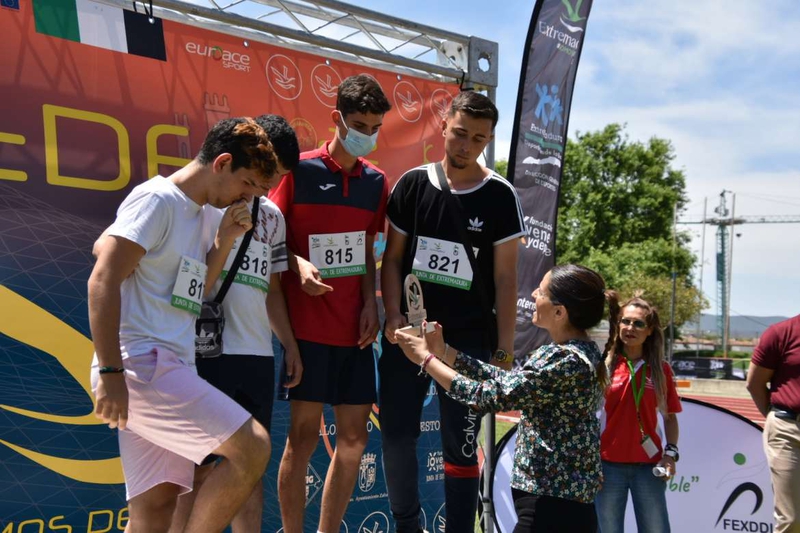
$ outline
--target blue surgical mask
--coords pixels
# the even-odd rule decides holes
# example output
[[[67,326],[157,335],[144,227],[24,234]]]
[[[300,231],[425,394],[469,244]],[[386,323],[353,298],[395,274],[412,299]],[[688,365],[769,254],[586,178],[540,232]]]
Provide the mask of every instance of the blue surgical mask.
[[[374,148],[376,144],[378,135],[377,131],[371,136],[362,133],[347,127],[342,118],[342,124],[347,132],[345,139],[341,139],[343,146],[348,153],[355,157],[363,157],[369,154]]]

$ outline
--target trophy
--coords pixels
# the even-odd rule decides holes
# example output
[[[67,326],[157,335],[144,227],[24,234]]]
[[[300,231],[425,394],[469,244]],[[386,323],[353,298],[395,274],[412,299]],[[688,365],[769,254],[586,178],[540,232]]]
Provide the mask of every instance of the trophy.
[[[428,322],[424,332],[422,326],[427,316],[424,304],[421,285],[419,279],[413,274],[408,274],[405,279],[404,284],[404,290],[407,307],[407,317],[409,325],[398,330],[421,338],[424,333],[432,333],[435,329],[435,322]]]

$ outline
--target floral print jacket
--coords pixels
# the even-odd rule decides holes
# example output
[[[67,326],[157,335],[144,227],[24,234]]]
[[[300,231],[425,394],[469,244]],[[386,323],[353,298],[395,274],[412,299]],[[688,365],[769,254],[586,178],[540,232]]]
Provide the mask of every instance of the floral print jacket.
[[[597,381],[594,368],[603,357],[594,342],[569,341],[564,344],[551,343],[536,350],[519,370],[506,371],[463,354],[458,355],[454,369],[461,374],[453,379],[449,395],[481,413],[520,410],[521,415],[517,436],[511,487],[537,495],[547,495],[587,503],[593,502],[601,481],[601,466],[599,448],[599,422],[597,414],[602,396],[602,389]]]

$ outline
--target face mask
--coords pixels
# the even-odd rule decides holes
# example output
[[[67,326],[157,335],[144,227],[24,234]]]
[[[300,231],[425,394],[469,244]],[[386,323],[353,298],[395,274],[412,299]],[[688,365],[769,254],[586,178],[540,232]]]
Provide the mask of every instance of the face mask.
[[[363,157],[369,154],[376,145],[378,134],[377,132],[370,136],[357,131],[353,129],[348,129],[342,118],[342,124],[347,132],[345,139],[341,139],[343,146],[348,153],[355,157]]]

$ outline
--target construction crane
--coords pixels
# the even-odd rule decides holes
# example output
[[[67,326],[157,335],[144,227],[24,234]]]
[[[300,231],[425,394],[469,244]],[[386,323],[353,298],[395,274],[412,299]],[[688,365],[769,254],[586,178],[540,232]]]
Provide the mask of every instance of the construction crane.
[[[730,322],[730,286],[734,230],[735,225],[747,223],[800,223],[800,215],[762,215],[735,216],[735,193],[724,189],[720,194],[720,204],[713,210],[718,216],[697,218],[687,217],[677,220],[677,224],[709,224],[717,227],[716,236],[716,270],[718,315],[717,320],[718,333],[722,343],[723,355],[727,358]],[[726,194],[732,194],[731,210],[728,210]]]

